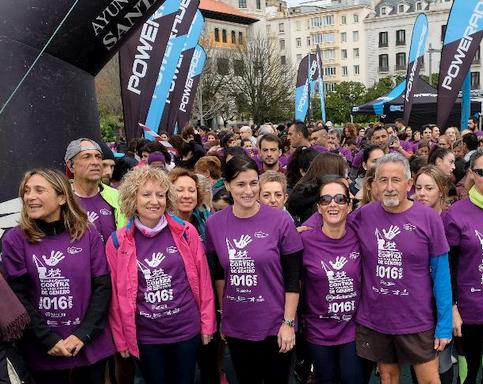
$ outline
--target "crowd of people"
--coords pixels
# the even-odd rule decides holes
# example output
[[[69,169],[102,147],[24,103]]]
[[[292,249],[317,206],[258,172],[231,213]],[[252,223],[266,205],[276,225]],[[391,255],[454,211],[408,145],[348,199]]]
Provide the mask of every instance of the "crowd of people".
[[[173,137],[162,131],[155,140],[140,139],[108,145],[84,137],[70,142],[65,151],[65,171],[35,168],[25,174],[18,189],[22,205],[20,223],[2,237],[2,266],[5,278],[0,277],[0,382],[45,384],[164,383],[228,383],[223,364],[228,355],[239,384],[284,384],[295,376],[299,383],[367,384],[376,371],[383,383],[399,383],[401,364],[411,365],[414,382],[452,384],[462,376],[465,384],[475,384],[481,371],[483,330],[483,135],[473,117],[463,131],[451,126],[444,131],[430,124],[414,130],[399,119],[393,124],[374,123],[364,127],[349,123],[340,128],[321,122],[307,125],[301,122],[214,130],[189,126]],[[464,361],[460,375],[454,376],[456,361]]]

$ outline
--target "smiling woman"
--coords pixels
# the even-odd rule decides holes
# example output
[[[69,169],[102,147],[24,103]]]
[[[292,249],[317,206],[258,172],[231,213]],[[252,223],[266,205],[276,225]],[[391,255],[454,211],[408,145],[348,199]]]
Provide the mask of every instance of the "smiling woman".
[[[88,223],[87,216],[75,200],[68,180],[57,171],[46,169],[37,169],[26,173],[20,186],[19,193],[23,203],[20,224],[6,234],[3,240],[3,262],[9,283],[27,310],[31,318],[30,330],[25,335],[26,341],[24,354],[36,383],[67,383],[70,375],[75,381],[103,384],[106,359],[115,352],[110,329],[106,324],[108,308],[111,294],[111,285],[102,240],[96,229]]]
[[[133,169],[124,178],[119,188],[121,209],[130,219],[128,225],[113,233],[106,246],[108,261],[112,271],[113,296],[110,314],[110,320],[117,349],[123,357],[135,356],[139,358],[142,372],[147,384],[167,381],[166,377],[176,377],[178,381],[184,383],[193,382],[197,354],[201,341],[204,345],[209,343],[216,329],[213,292],[208,264],[196,229],[189,223],[167,213],[176,206],[176,193],[166,173],[157,168],[146,166]]]
[[[215,273],[215,282],[222,316],[221,329],[228,342],[235,370],[240,383],[257,383],[263,381],[273,383],[287,383],[291,364],[291,355],[295,342],[295,316],[299,295],[299,279],[302,244],[293,222],[288,214],[279,209],[274,209],[257,201],[259,190],[258,169],[254,161],[248,158],[235,157],[227,162],[225,169],[225,187],[232,195],[234,203],[208,218],[206,247],[208,256],[216,262]]]

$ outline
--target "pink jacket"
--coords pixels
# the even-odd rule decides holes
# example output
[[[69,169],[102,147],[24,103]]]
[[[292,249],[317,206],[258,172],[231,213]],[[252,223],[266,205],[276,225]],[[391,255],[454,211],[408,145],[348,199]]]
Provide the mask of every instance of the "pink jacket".
[[[134,241],[134,223],[132,218],[126,226],[116,231],[109,239],[106,245],[106,251],[107,259],[111,269],[112,287],[112,296],[109,316],[109,320],[116,347],[119,352],[128,350],[131,355],[139,357],[137,340],[135,316],[138,285],[138,278],[136,249]],[[214,296],[209,269],[202,244],[197,231],[191,224],[183,221],[177,217],[166,214],[168,227],[172,234],[176,246],[182,257],[190,287],[196,302],[200,310],[201,326],[201,334],[208,335],[215,333],[216,327]]]

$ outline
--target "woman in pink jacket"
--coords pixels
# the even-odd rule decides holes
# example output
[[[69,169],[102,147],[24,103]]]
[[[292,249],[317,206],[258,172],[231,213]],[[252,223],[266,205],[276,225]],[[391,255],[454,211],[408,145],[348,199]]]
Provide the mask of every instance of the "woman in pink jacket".
[[[110,322],[116,347],[123,357],[135,356],[139,359],[142,373],[147,384],[156,383],[193,383],[197,351],[201,342],[205,344],[209,343],[216,329],[213,291],[207,261],[197,232],[192,225],[166,212],[173,207],[174,198],[173,187],[164,171],[149,167],[140,167],[133,170],[125,176],[119,188],[121,209],[130,219],[128,225],[113,233],[106,245],[106,252],[112,275],[113,294],[110,312]]]

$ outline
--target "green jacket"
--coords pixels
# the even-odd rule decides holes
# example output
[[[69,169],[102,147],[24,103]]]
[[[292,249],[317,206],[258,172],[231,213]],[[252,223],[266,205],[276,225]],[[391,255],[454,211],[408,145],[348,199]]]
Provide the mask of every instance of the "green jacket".
[[[114,212],[115,219],[116,229],[120,229],[127,224],[127,220],[125,216],[121,213],[119,201],[119,194],[117,190],[107,185],[100,183],[100,194],[103,199],[107,203],[113,208]]]

